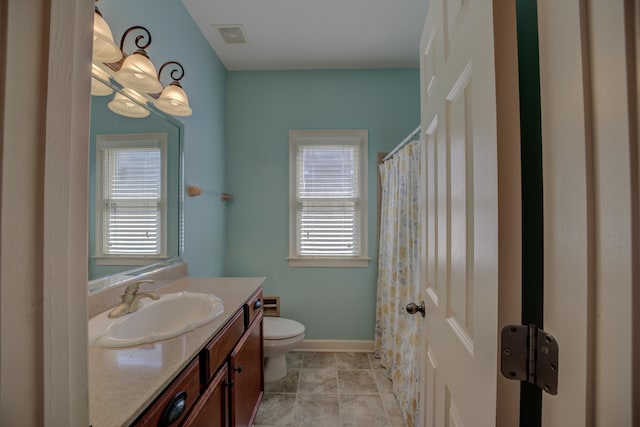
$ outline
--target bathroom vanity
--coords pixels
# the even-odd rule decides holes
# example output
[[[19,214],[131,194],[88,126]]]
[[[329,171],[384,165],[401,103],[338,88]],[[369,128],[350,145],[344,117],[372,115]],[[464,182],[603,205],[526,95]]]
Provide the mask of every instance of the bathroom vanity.
[[[263,375],[262,291],[260,286],[265,278],[184,278],[158,290],[161,294],[182,291],[213,293],[223,300],[225,308],[223,314],[206,325],[174,338],[134,347],[113,348],[89,347],[90,422],[93,427],[137,425],[144,426],[170,425],[175,426],[251,426],[262,398],[264,388]],[[165,422],[173,418],[171,425]]]

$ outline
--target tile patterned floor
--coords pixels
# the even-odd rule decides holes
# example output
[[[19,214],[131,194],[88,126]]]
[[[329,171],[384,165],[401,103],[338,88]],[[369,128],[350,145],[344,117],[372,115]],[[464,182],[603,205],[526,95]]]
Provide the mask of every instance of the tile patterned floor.
[[[293,352],[287,354],[288,375],[279,381],[265,384],[265,395],[255,421],[255,427],[278,427],[282,426],[303,427],[372,427],[376,426],[395,427],[406,427],[401,412],[391,388],[391,381],[387,379],[377,360],[369,353]]]

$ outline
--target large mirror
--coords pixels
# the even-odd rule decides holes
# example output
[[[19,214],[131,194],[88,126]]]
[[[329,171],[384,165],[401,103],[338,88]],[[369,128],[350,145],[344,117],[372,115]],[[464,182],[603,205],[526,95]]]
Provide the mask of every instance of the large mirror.
[[[91,110],[89,175],[89,257],[88,262],[89,292],[100,290],[131,278],[181,261],[183,202],[182,181],[183,127],[180,122],[158,110],[144,99],[136,98],[99,70],[94,69],[92,81],[92,93],[101,93],[105,95],[92,95]],[[134,108],[133,113],[118,113],[118,102],[124,103],[124,108]]]

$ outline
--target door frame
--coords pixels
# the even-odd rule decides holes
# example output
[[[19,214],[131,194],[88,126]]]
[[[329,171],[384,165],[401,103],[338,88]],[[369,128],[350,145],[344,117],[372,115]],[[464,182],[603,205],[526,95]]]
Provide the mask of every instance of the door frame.
[[[523,255],[522,238],[514,239],[509,236],[522,236],[523,213],[522,208],[521,126],[519,90],[518,35],[516,16],[516,2],[505,2],[501,0],[494,0],[494,20],[497,122],[500,124],[497,129],[498,165],[499,268],[498,303],[499,309],[496,333],[499,337],[503,326],[510,324],[520,324],[522,315],[522,271]],[[498,358],[497,385],[497,404],[502,406],[503,410],[497,412],[496,427],[508,427],[518,425],[520,413],[520,383],[505,378],[500,373]]]
[[[90,90],[90,64],[92,40],[93,4],[84,0],[10,0],[1,4],[0,75],[2,79],[2,102],[5,106],[0,117],[3,131],[0,142],[2,153],[0,207],[1,240],[0,277],[0,334],[2,342],[0,357],[0,423],[39,425],[89,425],[87,350],[87,273],[84,261],[87,255],[87,185]]]
[[[638,280],[638,186],[637,45],[637,24],[630,16],[638,2],[633,0],[603,2],[596,0],[574,0],[563,2],[538,2],[545,190],[545,264],[544,327],[558,339],[560,351],[558,396],[543,395],[542,422],[543,426],[578,425],[632,425],[639,422],[637,412],[638,386],[633,386],[634,360],[638,360],[638,332],[637,328],[638,290],[634,280]]]

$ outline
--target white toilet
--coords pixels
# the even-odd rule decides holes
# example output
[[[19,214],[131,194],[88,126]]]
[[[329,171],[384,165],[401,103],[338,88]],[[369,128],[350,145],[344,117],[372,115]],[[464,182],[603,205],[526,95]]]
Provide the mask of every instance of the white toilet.
[[[286,353],[293,349],[303,340],[305,329],[304,325],[296,321],[279,317],[270,317],[266,316],[263,320],[264,350],[264,378],[265,382],[275,381],[285,376],[287,372],[286,359]]]

